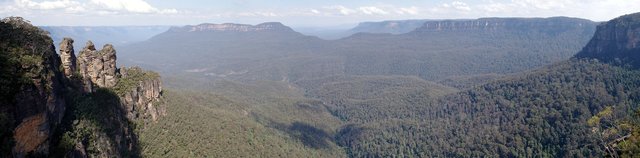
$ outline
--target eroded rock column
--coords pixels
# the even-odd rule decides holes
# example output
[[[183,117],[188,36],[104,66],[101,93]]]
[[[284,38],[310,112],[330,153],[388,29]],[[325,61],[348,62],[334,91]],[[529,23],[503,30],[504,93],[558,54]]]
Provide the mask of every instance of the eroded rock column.
[[[64,38],[62,42],[60,44],[60,56],[62,63],[63,68],[63,72],[66,77],[73,77],[75,72],[76,72],[76,57],[74,53],[73,40],[74,39],[68,38]]]

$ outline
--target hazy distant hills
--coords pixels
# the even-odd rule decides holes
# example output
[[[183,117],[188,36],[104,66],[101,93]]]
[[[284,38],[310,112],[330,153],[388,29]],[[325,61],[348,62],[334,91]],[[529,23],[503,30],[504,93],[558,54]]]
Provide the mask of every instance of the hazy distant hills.
[[[279,23],[264,23],[253,26],[240,24],[204,24],[193,26],[175,27],[146,41],[124,47],[122,53],[125,58],[133,63],[151,66],[166,72],[193,72],[201,75],[222,76],[231,75],[249,70],[253,65],[252,72],[256,65],[266,61],[304,54],[308,54],[322,46],[317,44],[323,42],[318,37],[306,36],[294,31],[290,28]]]
[[[601,143],[618,135],[602,138],[592,132],[594,128],[606,131],[615,121],[607,120],[600,126],[589,126],[586,121],[607,108],[613,108],[612,120],[627,118],[637,102],[637,79],[640,73],[589,59],[570,59],[592,39],[598,23],[582,19],[555,17],[551,18],[484,18],[472,20],[449,20],[427,21],[413,31],[398,34],[360,33],[338,40],[325,40],[300,34],[279,23],[268,23],[256,25],[228,24],[206,24],[173,28],[146,41],[123,47],[120,52],[122,58],[164,72],[173,78],[172,86],[197,87],[193,89],[219,91],[240,100],[256,100],[256,105],[269,104],[256,109],[280,106],[275,112],[316,110],[332,116],[317,116],[323,120],[339,119],[340,123],[322,124],[312,126],[333,134],[334,143],[344,148],[349,157],[366,157],[408,155],[428,157],[478,157],[482,156],[525,157],[593,156],[604,154]],[[246,96],[259,91],[269,94],[285,93],[320,101],[309,106],[323,106],[322,110],[288,103],[289,97],[265,100],[264,95]],[[254,117],[283,117],[270,109],[253,113]],[[610,33],[596,33],[597,44],[608,41]],[[627,42],[623,46],[634,46],[635,36],[624,36]],[[599,50],[620,45],[618,41],[592,49]],[[249,91],[238,92],[243,84],[252,85]],[[619,51],[599,53],[597,59]],[[261,125],[272,126],[272,122],[262,120]],[[330,144],[327,151],[335,152]],[[326,140],[326,134],[322,134],[321,140]],[[236,84],[241,87],[228,87]],[[590,43],[585,49],[593,47]]]
[[[400,34],[407,33],[412,31],[422,26],[425,22],[430,20],[389,20],[391,21],[371,22],[364,22],[360,23],[355,27],[348,31],[349,35],[357,33],[381,33]]]
[[[309,35],[320,37],[320,38],[330,40],[334,40],[350,36],[357,33],[379,33],[400,34],[409,32],[414,30],[417,28],[422,26],[424,22],[430,20],[387,20],[389,21],[368,22],[364,22],[358,23],[355,27],[349,28],[340,27],[338,28],[296,28],[296,30],[304,34]]]
[[[95,44],[99,46],[109,43],[118,46],[129,44],[146,40],[157,34],[167,31],[170,26],[41,26],[39,27],[49,32],[56,45],[65,37],[70,37],[74,39],[76,43],[83,44],[90,39]],[[82,48],[76,47],[77,51]]]
[[[184,73],[205,77],[245,80],[281,80],[292,81],[332,75],[403,75],[416,76],[429,80],[439,80],[454,76],[476,75],[491,73],[505,74],[523,71],[567,59],[576,53],[591,38],[597,23],[581,19],[557,17],[558,18],[496,18],[488,19],[429,21],[416,30],[399,35],[361,33],[339,40],[323,40],[315,37],[303,35],[279,23],[268,23],[252,26],[236,24],[207,24],[174,28],[143,42],[123,47],[121,55],[131,62],[167,72]],[[234,31],[235,29],[268,27],[278,29],[261,29]]]
[[[460,20],[428,21],[421,27],[411,32],[397,35],[360,33],[344,39],[333,41],[333,43],[344,49],[336,50],[346,57],[346,71],[351,74],[402,75],[414,75],[430,80],[439,80],[449,76],[472,75],[491,73],[512,73],[530,69],[567,59],[576,53],[591,38],[597,23],[588,20],[558,17],[556,18],[495,18],[471,20]]]
[[[291,155],[295,157],[310,153],[311,157],[467,157],[596,157],[639,150],[633,145],[620,143],[613,152],[605,150],[604,145],[623,137],[636,144],[639,136],[631,131],[640,129],[638,118],[632,116],[638,107],[640,71],[623,65],[635,66],[638,49],[638,13],[600,24],[589,20],[563,17],[541,18],[486,18],[463,20],[429,20],[412,29],[400,27],[393,33],[393,22],[364,24],[360,27],[363,31],[338,40],[326,40],[302,34],[280,23],[272,22],[255,25],[235,24],[204,24],[172,28],[145,41],[119,48],[119,59],[161,71],[166,78],[168,87],[186,90],[167,93],[172,98],[173,116],[143,134],[142,140],[151,144],[144,152],[150,155],[182,154],[213,155],[262,153],[266,155]],[[200,142],[195,144],[174,142]]]
[[[445,95],[431,102],[417,102],[407,98],[391,100],[409,100],[416,109],[404,110],[394,110],[408,107],[392,104],[382,109],[394,109],[393,116],[407,116],[400,119],[389,118],[385,110],[369,111],[365,113],[358,112],[369,109],[347,110],[352,118],[370,117],[372,113],[378,113],[377,118],[364,119],[367,123],[345,126],[338,137],[338,143],[349,148],[350,157],[359,157],[392,156],[398,153],[426,157],[532,157],[629,156],[638,155],[638,105],[640,73],[636,68],[626,66],[636,66],[639,43],[636,36],[639,32],[640,13],[620,17],[599,25],[594,37],[575,58],[523,73],[511,75],[467,90]],[[521,29],[523,24],[512,25],[506,23],[499,26],[516,30]],[[558,26],[541,29],[545,32],[569,29]],[[466,30],[493,30],[494,27],[466,28]],[[431,27],[428,31],[450,29],[440,24],[440,27]],[[527,29],[527,31],[540,31],[540,29]],[[455,25],[465,25],[456,21]],[[427,93],[433,89],[423,89]]]

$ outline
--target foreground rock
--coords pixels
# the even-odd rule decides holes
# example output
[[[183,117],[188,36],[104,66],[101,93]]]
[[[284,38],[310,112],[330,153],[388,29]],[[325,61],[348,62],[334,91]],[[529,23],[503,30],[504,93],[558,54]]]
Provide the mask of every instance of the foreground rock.
[[[137,139],[137,129],[144,128],[144,124],[151,123],[163,116],[165,111],[161,105],[162,99],[162,84],[159,74],[137,68],[127,68],[119,69],[116,65],[116,51],[112,45],[108,44],[98,51],[92,43],[88,42],[77,58],[74,53],[73,39],[65,37],[60,44],[60,57],[56,52],[51,39],[45,31],[33,26],[21,18],[12,17],[0,20],[0,35],[12,35],[0,39],[0,82],[3,86],[0,89],[0,157],[138,157],[140,148]]]

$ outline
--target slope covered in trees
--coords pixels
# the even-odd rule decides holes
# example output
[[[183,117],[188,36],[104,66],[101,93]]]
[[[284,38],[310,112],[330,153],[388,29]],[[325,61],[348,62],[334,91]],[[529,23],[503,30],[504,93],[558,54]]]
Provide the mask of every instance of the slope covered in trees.
[[[341,131],[343,136],[337,141],[349,147],[351,156],[400,155],[444,156],[528,156],[589,156],[604,155],[603,140],[586,124],[589,118],[607,107],[612,107],[616,118],[624,118],[638,106],[637,99],[640,95],[638,88],[640,84],[640,72],[597,62],[584,60],[572,60],[522,75],[500,80],[465,91],[445,96],[432,103],[418,106],[420,115],[402,120],[391,119],[368,124],[349,126]],[[391,151],[388,147],[397,147]]]
[[[251,156],[255,155],[304,157],[594,157],[606,155],[631,154],[638,150],[637,118],[632,117],[640,104],[640,70],[634,67],[638,45],[637,14],[622,17],[600,25],[596,31],[594,22],[571,18],[485,18],[473,20],[428,21],[412,32],[398,35],[361,33],[341,40],[328,41],[302,35],[279,23],[267,23],[256,25],[224,24],[206,24],[174,28],[145,42],[127,47],[123,58],[164,72],[168,86],[176,91],[167,91],[168,117],[141,130],[141,154],[153,157]],[[596,35],[576,58],[569,59],[587,43],[595,30]]]
[[[635,113],[638,109],[640,93],[640,72],[631,65],[636,62],[633,57],[637,54],[635,36],[630,36],[638,33],[633,21],[640,13],[620,17],[606,23],[601,24],[595,36],[584,50],[591,51],[590,56],[578,53],[577,58],[533,71],[511,76],[463,91],[447,95],[427,104],[420,105],[416,117],[399,120],[393,119],[371,123],[346,126],[341,131],[337,141],[348,148],[350,156],[358,157],[367,156],[393,155],[436,156],[450,156],[533,157],[589,157],[607,155],[613,156],[629,154],[636,150],[636,134],[634,124],[638,119]],[[623,46],[623,48],[611,49],[611,46]]]
[[[567,59],[580,50],[593,35],[596,23],[588,20],[560,17],[553,18],[493,18],[487,19],[430,21],[414,31],[398,35],[359,33],[344,39],[327,41],[315,37],[305,36],[279,23],[268,23],[251,26],[239,24],[204,24],[174,28],[147,41],[125,47],[121,52],[128,62],[143,65],[153,69],[168,73],[189,72],[193,75],[220,79],[243,80],[277,80],[294,81],[334,75],[405,75],[416,76],[433,81],[454,76],[494,73],[504,74],[523,71]],[[264,27],[269,25],[269,29],[236,31],[241,28]],[[433,24],[441,23],[442,28],[432,28]],[[226,29],[209,30],[201,28],[213,28],[218,27]],[[480,24],[492,24],[486,27]]]
[[[168,111],[167,117],[143,130],[140,138],[142,145],[142,155],[152,157],[205,157],[209,156],[218,157],[226,157],[230,156],[245,157],[261,156],[270,157],[345,157],[344,150],[333,141],[336,129],[340,126],[341,122],[330,114],[319,101],[288,95],[296,92],[285,92],[275,90],[287,87],[271,86],[275,89],[257,85],[251,85],[229,82],[223,82],[221,87],[212,87],[208,92],[185,90],[168,91],[166,94]]]

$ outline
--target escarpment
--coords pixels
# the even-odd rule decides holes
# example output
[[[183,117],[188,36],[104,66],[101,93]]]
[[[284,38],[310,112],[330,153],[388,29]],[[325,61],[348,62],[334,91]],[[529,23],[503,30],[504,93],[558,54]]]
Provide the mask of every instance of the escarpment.
[[[66,148],[65,156],[100,156],[119,155],[129,157],[138,155],[138,146],[136,129],[145,128],[142,125],[154,122],[161,116],[165,115],[164,107],[160,106],[162,91],[160,77],[157,73],[136,68],[116,68],[116,51],[113,45],[107,44],[100,50],[96,50],[92,42],[88,41],[78,57],[77,65],[69,66],[78,68],[76,73],[80,75],[76,78],[71,78],[71,83],[79,83],[79,91],[82,96],[77,98],[81,104],[74,104],[75,112],[84,113],[67,123],[71,126],[70,130],[61,134],[64,139],[66,135],[71,135],[71,140],[61,140],[57,145]],[[66,142],[74,142],[71,144],[63,144]],[[85,141],[88,137],[92,141]],[[67,43],[63,42],[61,48]],[[109,132],[99,132],[105,130]]]
[[[601,61],[618,65],[622,65],[631,66],[635,68],[640,68],[640,12],[619,17],[607,22],[601,24],[597,26],[597,30],[592,38],[589,42],[576,56],[578,58],[589,58],[601,60]]]
[[[158,74],[154,72],[142,70],[140,67],[132,67],[130,68],[121,68],[120,70],[121,77],[116,88],[117,93],[121,96],[120,99],[129,119],[136,120],[140,120],[146,123],[157,120],[160,116],[166,115],[166,109],[162,106],[156,106],[157,103],[161,101],[162,89],[162,83]]]
[[[55,128],[61,124],[63,116],[68,105],[64,98],[63,92],[65,87],[60,69],[60,59],[56,53],[51,40],[45,32],[17,17],[13,17],[0,20],[0,85],[0,130],[0,157],[23,157],[31,155],[44,155],[49,154]]]
[[[78,61],[79,73],[82,79],[82,85],[84,93],[91,92],[95,92],[97,88],[112,88],[120,98],[121,104],[128,119],[135,120],[142,118],[156,121],[158,117],[164,115],[164,108],[156,107],[153,103],[160,102],[162,88],[160,77],[157,73],[143,70],[137,67],[127,68],[116,68],[116,51],[113,45],[109,44],[104,45],[103,50],[96,50],[94,44],[89,40],[79,55]],[[148,122],[146,119],[142,121]]]
[[[0,157],[138,157],[140,148],[137,139],[137,129],[144,128],[144,124],[152,123],[166,114],[162,103],[162,83],[157,73],[136,68],[117,68],[116,63],[116,51],[113,45],[107,44],[100,51],[89,41],[76,58],[73,47],[74,39],[64,38],[60,44],[58,56],[52,40],[47,32],[33,26],[20,17],[11,17],[0,20],[0,73],[0,112]]]

